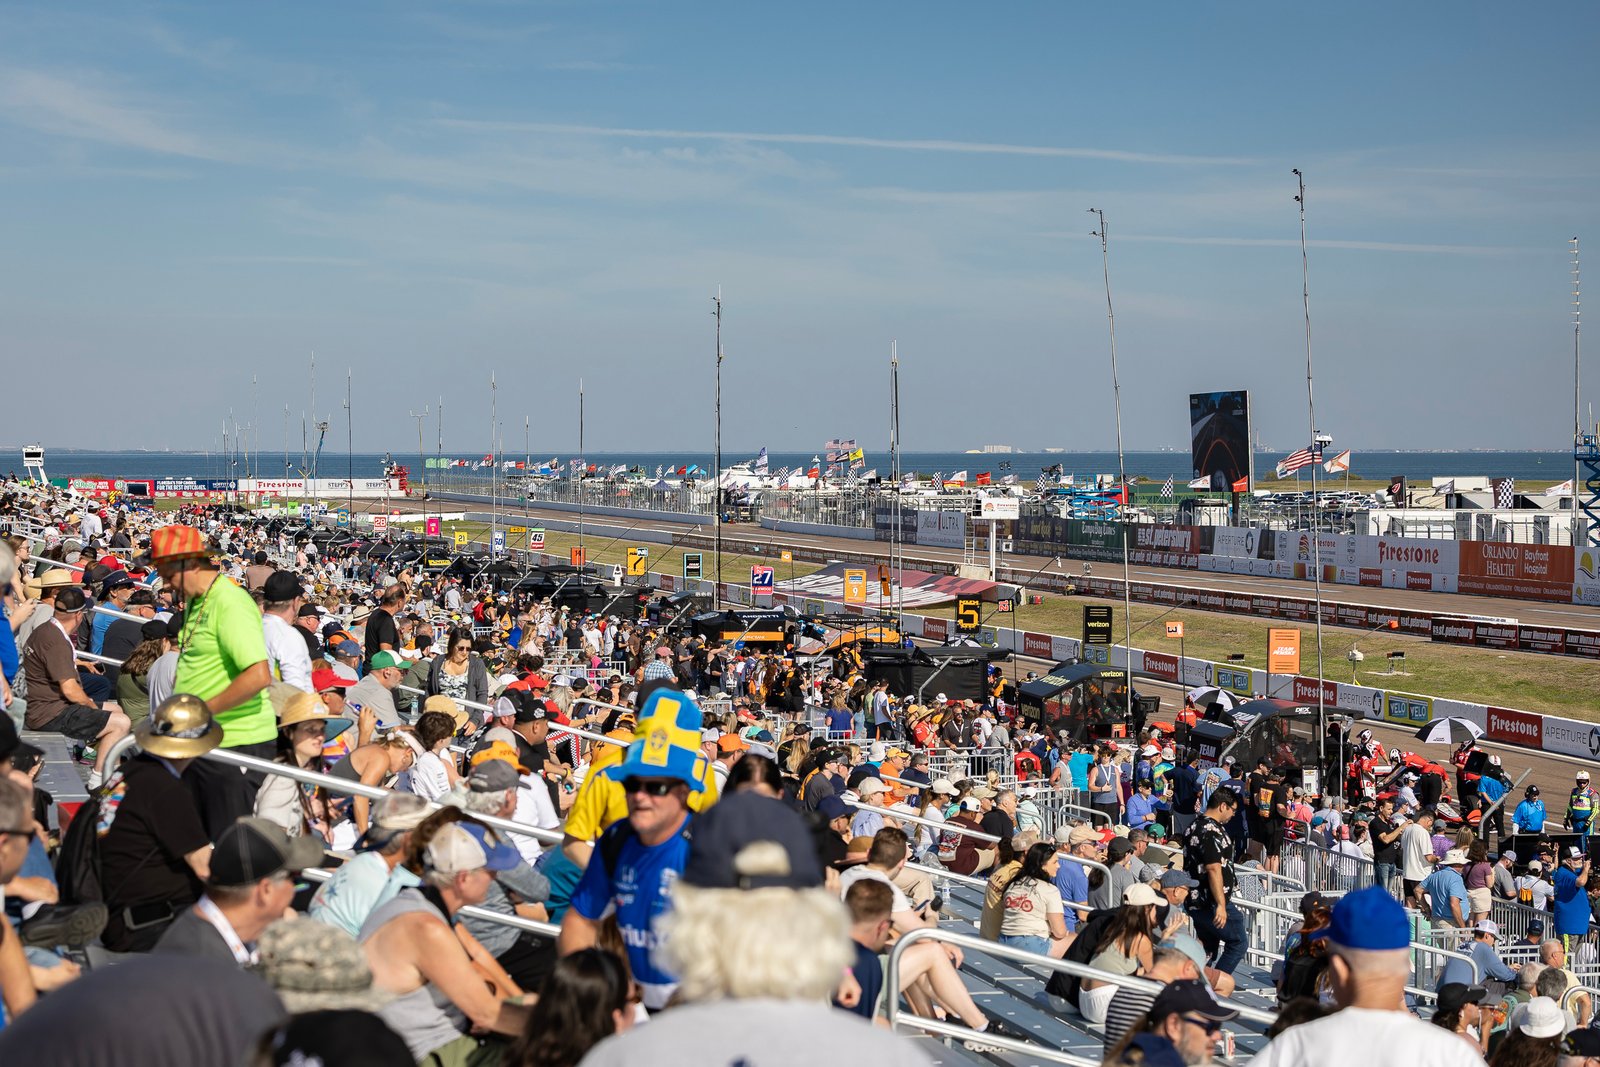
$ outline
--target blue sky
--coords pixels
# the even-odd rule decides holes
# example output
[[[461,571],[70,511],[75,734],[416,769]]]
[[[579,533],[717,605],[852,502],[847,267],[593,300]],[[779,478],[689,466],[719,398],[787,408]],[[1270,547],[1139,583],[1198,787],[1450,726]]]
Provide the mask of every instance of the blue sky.
[[[1107,211],[1128,447],[1185,445],[1188,391],[1248,387],[1263,439],[1288,450],[1306,437],[1301,275],[1292,166],[1307,173],[1318,421],[1340,447],[1566,447],[1572,404],[1568,237],[1594,235],[1600,160],[1592,50],[1600,17],[1592,5],[1340,5],[1324,14],[1275,5],[484,3],[10,4],[0,10],[0,348],[14,388],[34,374],[82,404],[80,419],[45,404],[10,404],[0,439],[86,447],[215,445],[227,412],[251,422],[251,374],[257,375],[262,445],[280,443],[285,404],[296,426],[309,401],[308,354],[318,353],[318,407],[342,438],[343,373],[354,368],[356,448],[406,447],[416,428],[405,414],[444,397],[447,450],[486,449],[492,371],[508,443],[531,416],[535,451],[575,452],[577,380],[586,381],[589,450],[710,447],[713,293],[725,296],[724,439],[730,449],[812,449],[832,435],[885,444],[888,343],[899,339],[905,445],[926,451],[992,442],[1080,449],[1114,445],[1102,267],[1087,207]]]

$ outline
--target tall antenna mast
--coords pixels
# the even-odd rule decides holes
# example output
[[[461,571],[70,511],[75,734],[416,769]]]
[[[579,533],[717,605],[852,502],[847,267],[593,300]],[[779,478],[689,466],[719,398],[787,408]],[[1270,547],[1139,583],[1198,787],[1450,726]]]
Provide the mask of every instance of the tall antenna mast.
[[[1584,429],[1581,408],[1580,392],[1581,384],[1581,274],[1579,237],[1570,238],[1572,289],[1572,313],[1574,356],[1574,477],[1572,485],[1572,528],[1570,542],[1577,547],[1580,519],[1580,486],[1583,482],[1582,461]],[[1588,536],[1583,540],[1587,544]]]
[[[1127,674],[1126,697],[1126,721],[1131,725],[1134,720],[1133,714],[1131,598],[1131,580],[1129,562],[1128,527],[1128,514],[1131,503],[1131,495],[1126,476],[1120,401],[1120,390],[1113,304],[1110,284],[1107,229],[1103,211],[1091,207],[1088,212],[1097,216],[1099,227],[1090,235],[1099,238],[1102,248],[1103,273],[1107,305],[1111,363],[1113,383],[1117,448],[1122,501],[1119,517],[1121,527],[1126,670]]]
[[[1297,179],[1298,189],[1295,199],[1299,207],[1303,284],[1303,304],[1305,335],[1308,424],[1313,461],[1310,465],[1312,488],[1312,538],[1316,616],[1319,771],[1326,771],[1326,707],[1322,683],[1324,675],[1320,548],[1320,529],[1318,499],[1318,474],[1321,467],[1323,436],[1318,431],[1314,405],[1311,330],[1309,307],[1309,276],[1305,203],[1305,185],[1303,175],[1297,167],[1293,172]]]
[[[723,357],[721,338],[722,310],[720,286],[714,299],[715,336],[714,453],[714,474],[712,498],[713,506],[714,548],[714,606],[720,607],[722,583],[721,458],[720,391],[720,374]]]
[[[583,478],[586,472],[585,444],[584,440],[585,426],[585,397],[584,380],[580,376],[579,395],[579,455],[577,476],[578,528],[578,547],[584,566],[588,561],[583,554],[584,544],[584,524],[583,517],[584,493]]]
[[[491,450],[490,454],[491,466],[491,523],[490,558],[494,558],[495,535],[498,530],[498,465],[496,461],[497,407],[497,385],[495,372],[491,370]]]
[[[353,368],[347,368],[347,393],[345,404],[347,419],[347,509],[354,515],[353,497]]]

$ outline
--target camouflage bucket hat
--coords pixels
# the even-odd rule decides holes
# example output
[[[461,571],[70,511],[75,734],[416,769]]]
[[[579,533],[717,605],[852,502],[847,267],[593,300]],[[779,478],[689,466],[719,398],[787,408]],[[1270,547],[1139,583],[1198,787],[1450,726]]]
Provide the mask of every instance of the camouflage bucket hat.
[[[315,920],[301,918],[274,922],[262,934],[258,943],[259,961],[254,970],[279,996],[286,1010],[292,1014],[309,1011],[334,1010],[375,1011],[394,997],[375,988],[365,953],[356,940],[343,930]]]

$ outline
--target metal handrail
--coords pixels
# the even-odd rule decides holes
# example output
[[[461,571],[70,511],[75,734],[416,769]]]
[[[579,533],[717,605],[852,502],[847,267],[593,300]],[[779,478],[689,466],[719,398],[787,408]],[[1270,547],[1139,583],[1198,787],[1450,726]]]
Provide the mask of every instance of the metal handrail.
[[[561,926],[516,915],[508,915],[491,911],[475,905],[464,905],[454,914],[461,917],[477,919],[542,935],[551,938],[559,936]],[[299,872],[299,876],[309,881],[320,883],[330,880],[334,872],[324,868],[307,868]],[[476,820],[482,816],[473,815]]]
[[[898,974],[901,956],[908,945],[924,940],[942,941],[992,957],[1012,960],[1085,979],[1102,981],[1133,990],[1159,994],[1166,984],[1148,978],[1121,975],[1084,964],[1064,960],[987,940],[981,937],[940,927],[915,929],[902,935],[890,951],[885,972],[885,987],[891,994],[886,1000],[886,1017],[892,1029],[898,1017]],[[1230,1001],[1229,1006],[1238,1012],[1240,1018],[1265,1027],[1277,1022],[1277,1014]],[[979,1040],[987,1040],[988,1035],[973,1031]],[[1024,1050],[1031,1053],[1038,1051],[1035,1045]]]
[[[858,801],[842,800],[847,806],[860,810],[871,810],[898,821],[907,821],[939,830],[999,844],[1001,837],[983,832],[963,829],[952,823],[927,819],[921,816],[912,815],[886,808],[877,808]]]
[[[77,659],[114,666],[121,667],[124,661],[122,660],[74,649],[74,657]]]
[[[226,748],[218,748],[204,754],[204,758],[321,787],[332,793],[380,800],[400,791],[358,782],[238,753]],[[472,813],[474,818],[495,829],[532,838],[545,844],[560,845],[565,839],[560,831],[535,827],[499,817]],[[128,750],[137,744],[132,734],[124,736],[107,751],[106,768],[115,768]],[[428,810],[437,810],[445,806],[431,801]]]

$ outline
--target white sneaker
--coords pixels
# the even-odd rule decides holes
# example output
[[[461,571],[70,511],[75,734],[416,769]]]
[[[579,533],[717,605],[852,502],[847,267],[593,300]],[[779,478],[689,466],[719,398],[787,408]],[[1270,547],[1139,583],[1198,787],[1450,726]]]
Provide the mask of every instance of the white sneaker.
[[[91,792],[101,787],[102,783],[102,774],[98,771],[91,771],[88,777],[87,784],[87,789]]]

